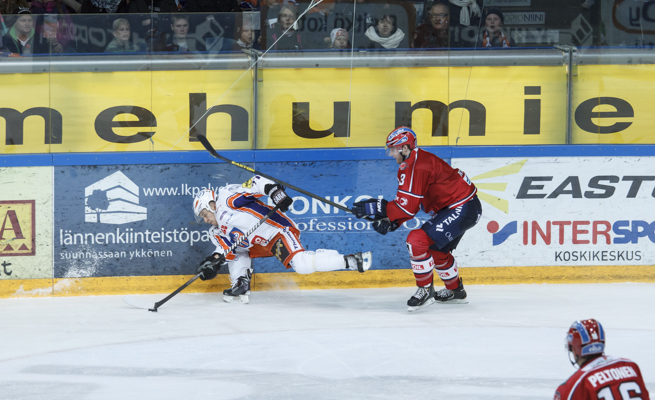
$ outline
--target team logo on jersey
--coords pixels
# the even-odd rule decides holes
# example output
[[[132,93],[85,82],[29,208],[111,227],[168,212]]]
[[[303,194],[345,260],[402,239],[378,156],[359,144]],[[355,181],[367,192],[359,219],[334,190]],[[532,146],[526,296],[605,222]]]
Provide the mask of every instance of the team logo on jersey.
[[[221,225],[220,230],[222,235],[227,235],[227,226],[223,225]]]
[[[400,165],[399,169],[402,170],[406,169],[407,168],[407,164],[408,163],[404,162]]]
[[[273,255],[281,262],[284,263],[285,260],[289,257],[290,253],[289,251],[286,247],[284,242],[281,237],[273,244],[272,251]]]
[[[253,178],[250,179],[242,184],[242,187],[247,188],[252,188]]]
[[[263,246],[267,245],[269,241],[258,235],[257,235],[252,239],[252,243],[255,244]]]
[[[230,230],[229,236],[232,243],[238,242],[238,241],[242,240],[239,245],[239,247],[245,248],[249,248],[249,243],[248,239],[244,234],[243,232],[236,228],[233,228],[231,232]]]
[[[402,197],[398,197],[394,200],[396,200],[396,202],[402,206],[406,206],[408,203],[408,202],[407,198]]]

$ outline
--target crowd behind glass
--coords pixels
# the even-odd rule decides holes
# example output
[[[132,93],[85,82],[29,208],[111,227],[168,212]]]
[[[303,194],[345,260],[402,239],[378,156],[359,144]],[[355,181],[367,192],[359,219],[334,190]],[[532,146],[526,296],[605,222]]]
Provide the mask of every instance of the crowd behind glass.
[[[556,4],[531,0],[523,1],[528,7],[518,8],[501,6],[513,2],[494,0],[442,0],[420,1],[384,0],[324,0],[311,6],[304,0],[211,0],[158,0],[151,2],[144,0],[34,0],[0,0],[1,55],[11,57],[66,54],[113,53],[244,52],[270,50],[275,51],[332,51],[404,49],[475,49],[549,47],[560,44],[575,44],[576,35],[586,34],[584,22],[579,29],[574,21],[584,20],[589,33],[588,45],[608,45],[601,32],[601,22],[590,27],[588,21],[599,20],[601,2],[558,0],[580,16],[562,29],[561,19],[573,18],[551,6],[541,13],[539,4]],[[527,25],[508,25],[505,17],[508,12],[518,21],[516,15],[544,20],[531,31]],[[557,30],[569,31],[569,37]]]

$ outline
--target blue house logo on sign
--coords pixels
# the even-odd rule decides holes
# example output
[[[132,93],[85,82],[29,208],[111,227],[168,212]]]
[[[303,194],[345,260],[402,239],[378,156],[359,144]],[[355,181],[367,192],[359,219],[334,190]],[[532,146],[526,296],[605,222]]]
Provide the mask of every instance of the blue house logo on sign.
[[[93,223],[116,224],[123,224],[147,219],[147,208],[143,207],[139,205],[139,187],[124,174],[119,171],[85,188],[85,221]]]

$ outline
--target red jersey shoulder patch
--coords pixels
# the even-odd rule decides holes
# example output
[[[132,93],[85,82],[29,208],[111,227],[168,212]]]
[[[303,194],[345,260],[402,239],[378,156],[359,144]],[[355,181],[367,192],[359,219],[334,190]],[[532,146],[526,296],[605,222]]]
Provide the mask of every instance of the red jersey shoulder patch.
[[[401,170],[403,170],[407,168],[407,164],[408,163],[405,162],[401,163],[401,164],[399,168]]]

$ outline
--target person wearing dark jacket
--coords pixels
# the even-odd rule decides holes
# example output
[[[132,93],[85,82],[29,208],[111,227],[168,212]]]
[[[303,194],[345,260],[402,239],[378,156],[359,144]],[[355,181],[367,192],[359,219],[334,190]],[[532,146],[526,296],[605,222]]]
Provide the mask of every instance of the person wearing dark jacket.
[[[448,6],[441,3],[436,3],[428,11],[429,22],[421,25],[416,29],[413,48],[442,48],[461,47],[460,43],[457,39],[456,35],[454,35],[450,25],[450,11]]]
[[[288,4],[283,4],[278,15],[278,21],[270,30],[267,41],[267,46],[271,47],[272,50],[302,50],[306,47],[304,38],[294,27],[295,22],[296,24],[297,12],[295,6]]]
[[[8,52],[26,56],[34,54],[48,54],[48,49],[41,46],[35,42],[34,18],[28,9],[26,11],[19,15],[13,26],[3,38],[2,41],[4,46]]]

